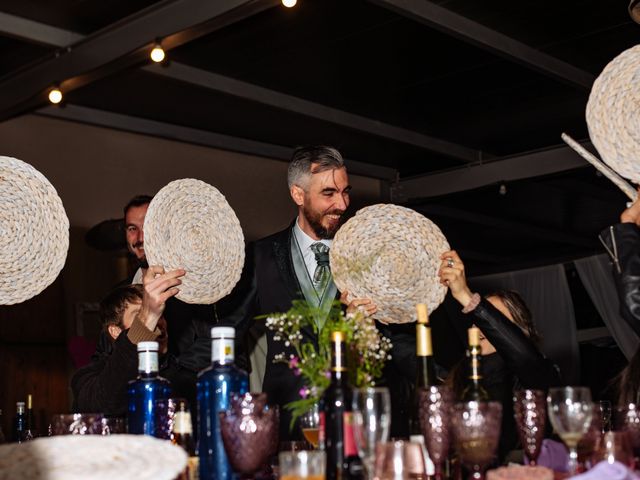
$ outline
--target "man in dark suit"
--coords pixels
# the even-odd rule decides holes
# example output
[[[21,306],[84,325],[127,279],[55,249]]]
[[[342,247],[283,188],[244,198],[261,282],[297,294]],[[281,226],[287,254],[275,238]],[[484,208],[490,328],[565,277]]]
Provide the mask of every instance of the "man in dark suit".
[[[337,288],[333,282],[329,268],[328,252],[333,238],[349,205],[351,188],[342,156],[335,148],[324,146],[312,146],[295,149],[288,171],[288,183],[291,197],[298,208],[298,217],[284,230],[262,239],[249,246],[243,276],[239,285],[229,301],[236,297],[236,311],[225,317],[225,321],[234,325],[241,335],[245,335],[257,315],[289,311],[294,299],[304,299],[328,313],[331,304],[338,296]],[[281,408],[280,436],[281,440],[301,438],[299,427],[289,431],[290,413],[281,407],[301,397],[299,392],[303,385],[300,377],[293,374],[286,364],[273,362],[275,354],[284,353],[287,357],[294,351],[285,347],[283,341],[274,341],[273,332],[267,331],[267,354],[263,388],[272,403],[278,404]],[[347,312],[358,308],[370,315],[376,313],[376,306],[368,299],[352,299],[347,307]],[[314,334],[309,328],[302,331],[305,342],[318,342]],[[410,349],[415,350],[415,337],[410,337]],[[342,292],[342,300],[346,299],[346,292]]]

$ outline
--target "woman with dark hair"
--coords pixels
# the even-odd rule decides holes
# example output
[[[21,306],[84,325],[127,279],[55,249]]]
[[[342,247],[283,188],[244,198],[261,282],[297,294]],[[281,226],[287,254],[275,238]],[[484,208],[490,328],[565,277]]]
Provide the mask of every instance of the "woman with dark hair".
[[[480,329],[481,335],[483,385],[492,400],[499,401],[503,404],[502,430],[499,447],[499,456],[502,461],[508,452],[517,447],[517,435],[513,414],[513,392],[523,388],[544,390],[560,384],[560,376],[557,367],[542,354],[537,345],[540,338],[533,323],[530,311],[520,295],[511,291],[497,291],[483,299],[478,293],[472,293],[467,284],[463,262],[455,251],[447,251],[442,256],[442,264],[439,272],[440,282],[449,287],[454,298],[459,302],[468,318],[469,326],[474,325]],[[448,381],[452,384],[455,392],[459,393],[466,383],[466,376],[463,368],[454,368]]]

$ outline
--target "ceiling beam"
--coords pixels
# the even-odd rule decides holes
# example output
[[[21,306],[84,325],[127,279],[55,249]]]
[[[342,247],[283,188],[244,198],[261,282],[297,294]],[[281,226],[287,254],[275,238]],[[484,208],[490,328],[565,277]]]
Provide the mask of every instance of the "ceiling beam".
[[[448,206],[436,204],[422,204],[418,205],[411,205],[412,208],[428,216],[433,215],[450,219],[457,220],[467,223],[481,225],[488,228],[494,228],[507,231],[512,234],[516,232],[519,234],[540,239],[541,240],[570,245],[578,247],[593,248],[598,246],[598,241],[594,238],[590,238],[548,228],[492,216]]]
[[[373,3],[447,34],[455,37],[554,78],[588,91],[596,77],[589,72],[585,71],[534,48],[438,5],[428,0],[369,0]]]
[[[476,161],[481,157],[481,152],[467,147],[379,121],[347,112],[235,79],[175,62],[171,62],[167,68],[157,65],[143,66],[143,70],[168,78],[240,98],[344,127],[361,132],[417,147],[468,163]]]
[[[77,122],[134,133],[148,135],[198,145],[286,161],[290,160],[293,148],[245,139],[177,125],[150,120],[76,105],[66,105],[64,109],[52,106],[38,110],[36,114],[48,117]],[[349,159],[344,159],[350,173],[389,182],[396,178],[398,172],[394,169]]]
[[[468,163],[476,161],[487,153],[389,124],[326,106],[228,77],[175,62],[171,62],[168,66],[155,64],[144,66],[143,70],[152,74],[248,100],[282,110],[298,114],[365,133],[423,149]],[[22,25],[23,29],[12,27],[12,35],[30,41],[35,41],[60,47],[68,46],[63,43],[65,31],[57,29],[50,31],[49,26],[30,21],[26,25],[21,18],[3,14],[7,24]],[[65,32],[77,41],[82,40],[83,36],[73,32]],[[78,87],[66,81],[64,91]],[[163,40],[163,46],[167,47],[167,40]],[[3,23],[0,22],[0,32],[6,32],[1,28]]]
[[[413,199],[439,196],[451,193],[469,190],[506,181],[510,181],[555,173],[588,166],[588,163],[569,147],[562,146],[555,148],[527,153],[515,156],[505,157],[499,159],[430,174],[404,179],[393,186],[391,194],[394,201],[401,202]],[[582,142],[583,146],[592,150],[591,142]]]
[[[65,30],[18,16],[0,12],[0,32],[5,35],[46,46],[65,47],[70,46],[84,39],[85,36],[71,31]]]
[[[0,83],[0,121],[28,111],[46,102],[46,90],[57,81],[63,90],[72,90],[109,75],[114,72],[143,61],[157,38],[162,38],[164,48],[170,49],[276,5],[277,0],[164,0],[107,27],[68,48],[58,51],[48,58],[4,78]]]

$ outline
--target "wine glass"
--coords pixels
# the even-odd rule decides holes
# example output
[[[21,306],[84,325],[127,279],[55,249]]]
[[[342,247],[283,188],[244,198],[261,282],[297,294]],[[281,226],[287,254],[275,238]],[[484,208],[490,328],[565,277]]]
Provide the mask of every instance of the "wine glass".
[[[352,400],[354,438],[359,455],[363,462],[369,479],[373,478],[376,443],[384,443],[388,440],[391,417],[391,408],[389,390],[383,387],[368,387],[354,390]]]
[[[452,424],[456,449],[461,461],[472,473],[471,478],[475,480],[484,480],[484,470],[494,458],[499,439],[502,414],[502,405],[498,402],[478,402],[472,401],[470,402],[457,404],[452,407]]]
[[[317,450],[319,443],[320,413],[318,404],[314,404],[307,412],[300,416],[300,424],[304,438]]]
[[[265,466],[270,456],[276,453],[278,443],[279,413],[278,408],[267,404],[267,395],[263,393],[247,393],[243,395],[232,395],[229,410],[219,413],[221,434],[228,460],[235,472],[240,473],[243,478],[251,478],[261,467]]]
[[[514,416],[520,441],[526,456],[529,460],[530,465],[535,465],[540,453],[546,422],[546,404],[545,393],[540,390],[534,390],[526,389],[516,391],[513,398],[514,406]]]
[[[612,408],[611,402],[607,400],[599,400],[599,407],[602,420],[602,432],[603,434],[611,430],[611,426]]]
[[[579,440],[586,434],[591,424],[593,413],[593,405],[589,389],[584,387],[561,387],[559,388],[550,388],[547,398],[548,412],[550,420],[556,432],[570,450],[568,469],[570,475],[574,475],[576,471],[578,460],[577,448]]]
[[[375,453],[374,478],[377,480],[388,480],[419,479],[426,478],[426,468],[422,444],[415,442],[409,442],[400,440],[390,442],[380,443],[376,444]]]
[[[432,386],[420,390],[418,394],[420,427],[425,441],[425,445],[430,458],[433,462],[435,471],[435,479],[442,479],[443,463],[447,456],[449,451],[450,441],[450,420],[451,416],[450,412],[453,396],[452,390],[444,386]]]

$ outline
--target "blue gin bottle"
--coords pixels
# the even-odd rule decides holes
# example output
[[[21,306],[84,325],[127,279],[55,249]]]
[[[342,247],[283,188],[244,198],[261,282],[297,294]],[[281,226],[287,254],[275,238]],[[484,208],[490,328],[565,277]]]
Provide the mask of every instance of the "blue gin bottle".
[[[234,349],[235,329],[231,327],[213,327],[211,331],[212,343],[212,365],[199,373],[197,385],[198,417],[198,451],[201,480],[231,480],[235,477],[225,451],[220,429],[219,412],[225,411],[229,408],[231,395],[235,393],[242,394],[248,392],[248,374],[234,364]]]
[[[128,433],[139,434],[156,435],[156,419],[155,404],[157,400],[168,399],[171,393],[170,382],[158,375],[158,342],[141,342],[137,344],[138,358],[138,378],[129,382],[128,391]]]

